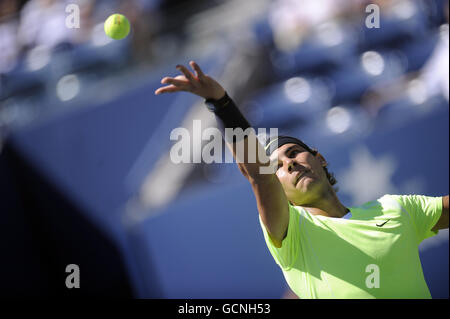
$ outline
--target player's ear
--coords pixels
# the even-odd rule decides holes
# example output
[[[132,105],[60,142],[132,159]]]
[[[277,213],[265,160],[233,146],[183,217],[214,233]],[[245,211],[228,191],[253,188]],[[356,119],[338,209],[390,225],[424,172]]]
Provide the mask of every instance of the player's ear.
[[[321,153],[317,152],[316,157],[320,162],[323,167],[326,167],[328,164],[326,160],[322,155]]]

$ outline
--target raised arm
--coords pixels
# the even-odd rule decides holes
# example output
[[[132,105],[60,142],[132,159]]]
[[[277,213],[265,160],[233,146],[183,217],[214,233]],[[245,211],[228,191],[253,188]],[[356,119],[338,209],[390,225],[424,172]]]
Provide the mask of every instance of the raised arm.
[[[255,196],[259,213],[264,224],[272,240],[276,246],[281,247],[282,240],[285,238],[287,232],[289,220],[289,208],[287,199],[283,189],[275,173],[261,173],[263,168],[267,169],[270,161],[264,151],[264,147],[259,142],[253,131],[251,133],[242,139],[238,139],[232,142],[227,141],[227,145],[236,160],[241,173],[247,178],[251,185]],[[170,93],[182,91],[190,92],[214,103],[222,103],[223,107],[218,111],[214,111],[217,120],[223,128],[237,128],[247,122],[237,108],[233,101],[226,97],[226,93],[224,88],[219,83],[209,76],[204,74],[201,69],[195,62],[191,61],[190,65],[194,71],[194,74],[184,66],[178,64],[177,69],[184,74],[173,77],[164,77],[160,83],[169,85],[157,89],[154,94]],[[237,150],[244,150],[243,155],[237,154]],[[253,157],[257,161],[250,161],[249,158]],[[256,144],[256,148],[248,148]],[[251,154],[248,152],[256,152],[256,154]],[[244,129],[247,127],[240,127]]]

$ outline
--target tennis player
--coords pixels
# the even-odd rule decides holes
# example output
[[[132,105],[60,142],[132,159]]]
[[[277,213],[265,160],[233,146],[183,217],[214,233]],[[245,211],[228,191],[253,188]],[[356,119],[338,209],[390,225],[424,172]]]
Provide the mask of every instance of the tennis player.
[[[227,143],[235,156],[239,145],[244,144],[245,151],[250,142],[256,142],[258,155],[255,164],[245,160],[238,163],[238,167],[251,184],[256,200],[260,222],[269,251],[282,270],[291,289],[301,298],[431,298],[423,273],[419,256],[418,246],[424,240],[437,234],[440,229],[449,228],[449,197],[432,197],[417,195],[386,195],[357,207],[347,207],[341,203],[333,187],[336,181],[327,169],[327,162],[321,154],[296,138],[283,136],[269,138],[265,144],[259,142],[253,133]],[[206,105],[216,116],[220,128],[250,128],[249,124],[221,85],[203,72],[195,62],[190,61],[192,71],[182,65],[176,66],[182,75],[162,78],[161,84],[168,84],[156,90],[155,94],[184,91],[193,93],[205,99]],[[268,159],[277,165],[271,173],[262,173],[261,168],[267,168]]]

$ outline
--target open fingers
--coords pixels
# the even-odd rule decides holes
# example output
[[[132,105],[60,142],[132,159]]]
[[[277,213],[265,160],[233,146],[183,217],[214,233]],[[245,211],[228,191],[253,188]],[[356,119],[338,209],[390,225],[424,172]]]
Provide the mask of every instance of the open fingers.
[[[182,91],[183,89],[174,85],[170,85],[163,87],[159,88],[155,91],[155,95],[158,95],[164,93],[170,93]]]
[[[164,84],[171,84],[176,86],[185,88],[186,87],[190,85],[190,82],[185,78],[182,76],[177,76],[176,78],[166,77],[162,79],[161,83]]]
[[[203,72],[199,66],[195,61],[190,61],[190,65],[195,71],[196,72],[196,76],[200,79],[201,79],[205,76]]]
[[[168,93],[182,91],[192,91],[200,85],[199,80],[201,81],[205,76],[205,75],[197,63],[193,61],[190,61],[190,65],[195,72],[195,76],[189,69],[182,65],[177,65],[176,68],[184,74],[184,76],[180,75],[174,78],[170,77],[166,77],[162,79],[161,84],[169,84],[168,86],[162,87],[156,90],[155,93],[156,95],[164,93]]]
[[[190,82],[193,83],[194,79],[194,76],[185,66],[181,65],[177,65],[177,67],[176,68],[181,71]]]

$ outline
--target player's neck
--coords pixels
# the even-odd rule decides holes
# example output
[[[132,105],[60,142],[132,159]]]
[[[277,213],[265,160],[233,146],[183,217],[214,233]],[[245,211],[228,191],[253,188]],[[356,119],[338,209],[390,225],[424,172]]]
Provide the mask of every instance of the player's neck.
[[[320,215],[328,217],[341,218],[347,214],[349,210],[341,203],[336,194],[333,190],[322,196],[315,201],[301,206],[305,208],[309,212],[314,215]]]

